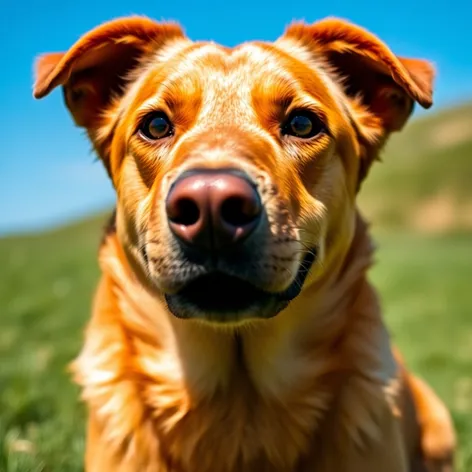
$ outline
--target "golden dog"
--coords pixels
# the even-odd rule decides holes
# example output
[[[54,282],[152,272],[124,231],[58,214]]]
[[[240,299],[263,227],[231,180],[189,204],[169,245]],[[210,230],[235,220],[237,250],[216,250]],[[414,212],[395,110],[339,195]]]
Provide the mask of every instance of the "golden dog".
[[[390,343],[375,291],[366,279],[373,253],[367,227],[356,207],[356,194],[391,132],[400,130],[410,116],[415,102],[428,109],[432,103],[433,68],[427,61],[397,57],[376,36],[344,20],[328,19],[309,25],[294,22],[275,43],[252,42],[233,48],[190,41],[178,25],[133,16],[108,22],[85,34],[68,52],[42,55],[37,62],[34,96],[39,99],[62,85],[65,101],[77,125],[85,128],[117,191],[117,209],[100,249],[101,277],[83,350],[72,367],[89,409],[86,470],[122,472],[387,472],[452,470],[455,438],[449,413],[428,386],[406,372]]]

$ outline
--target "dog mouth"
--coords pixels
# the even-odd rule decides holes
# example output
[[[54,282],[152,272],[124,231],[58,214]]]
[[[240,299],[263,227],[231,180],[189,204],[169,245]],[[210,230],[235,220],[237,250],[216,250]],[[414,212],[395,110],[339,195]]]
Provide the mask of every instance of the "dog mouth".
[[[234,322],[240,320],[252,318],[270,318],[275,316],[287,306],[301,291],[310,270],[316,259],[317,250],[307,252],[301,263],[296,276],[288,288],[280,292],[268,292],[241,278],[218,271],[213,271],[200,276],[185,285],[181,290],[174,294],[169,294],[165,296],[168,307],[172,314],[179,318],[190,318],[203,319],[215,322]]]

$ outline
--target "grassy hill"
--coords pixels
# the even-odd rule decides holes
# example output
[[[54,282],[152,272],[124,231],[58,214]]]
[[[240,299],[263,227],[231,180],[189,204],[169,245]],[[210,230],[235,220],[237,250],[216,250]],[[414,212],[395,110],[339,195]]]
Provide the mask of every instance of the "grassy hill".
[[[376,162],[362,189],[360,203],[365,212],[376,224],[391,228],[408,227],[421,232],[445,232],[457,229],[472,229],[472,103],[467,103],[460,106],[434,113],[429,112],[417,119],[413,119],[402,132],[393,135],[382,155],[382,162]]]
[[[364,187],[361,200],[363,210],[374,222],[374,231],[379,247],[376,266],[371,277],[381,293],[386,317],[396,343],[400,346],[411,368],[425,377],[450,407],[460,435],[459,472],[472,472],[472,302],[470,283],[472,272],[472,187],[472,104],[417,120],[392,141],[385,154],[383,163],[377,163]],[[89,314],[90,299],[98,276],[96,252],[104,217],[99,216],[68,227],[41,234],[0,239],[0,472],[77,472],[82,470],[84,410],[66,371],[66,366],[79,350],[83,329]]]

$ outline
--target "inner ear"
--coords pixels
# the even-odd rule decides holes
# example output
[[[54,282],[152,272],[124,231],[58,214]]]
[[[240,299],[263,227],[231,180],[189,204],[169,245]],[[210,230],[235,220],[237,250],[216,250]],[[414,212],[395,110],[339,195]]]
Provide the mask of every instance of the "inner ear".
[[[71,71],[69,79],[63,86],[64,99],[73,116],[75,123],[79,126],[90,128],[94,127],[100,120],[100,110],[104,110],[113,98],[120,95],[129,78],[129,74],[138,64],[140,57],[139,51],[131,45],[121,45],[109,44],[99,50],[87,56],[84,61],[79,61]]]
[[[373,60],[354,54],[343,52],[334,51],[329,53],[327,58],[329,63],[335,70],[342,84],[346,94],[360,103],[381,120],[382,128],[388,132],[398,131],[403,127],[414,109],[414,100]]]

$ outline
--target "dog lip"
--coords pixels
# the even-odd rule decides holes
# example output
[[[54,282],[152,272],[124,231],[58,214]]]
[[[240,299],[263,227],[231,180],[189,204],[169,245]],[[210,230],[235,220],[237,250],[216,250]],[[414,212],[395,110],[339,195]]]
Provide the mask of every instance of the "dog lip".
[[[287,289],[279,292],[270,292],[257,287],[252,283],[241,278],[215,270],[195,278],[175,293],[164,295],[169,309],[177,318],[202,318],[218,322],[231,321],[242,318],[270,318],[275,316],[291,302],[301,291],[307,276],[317,256],[317,251],[314,249],[307,252],[302,262],[295,278]]]

